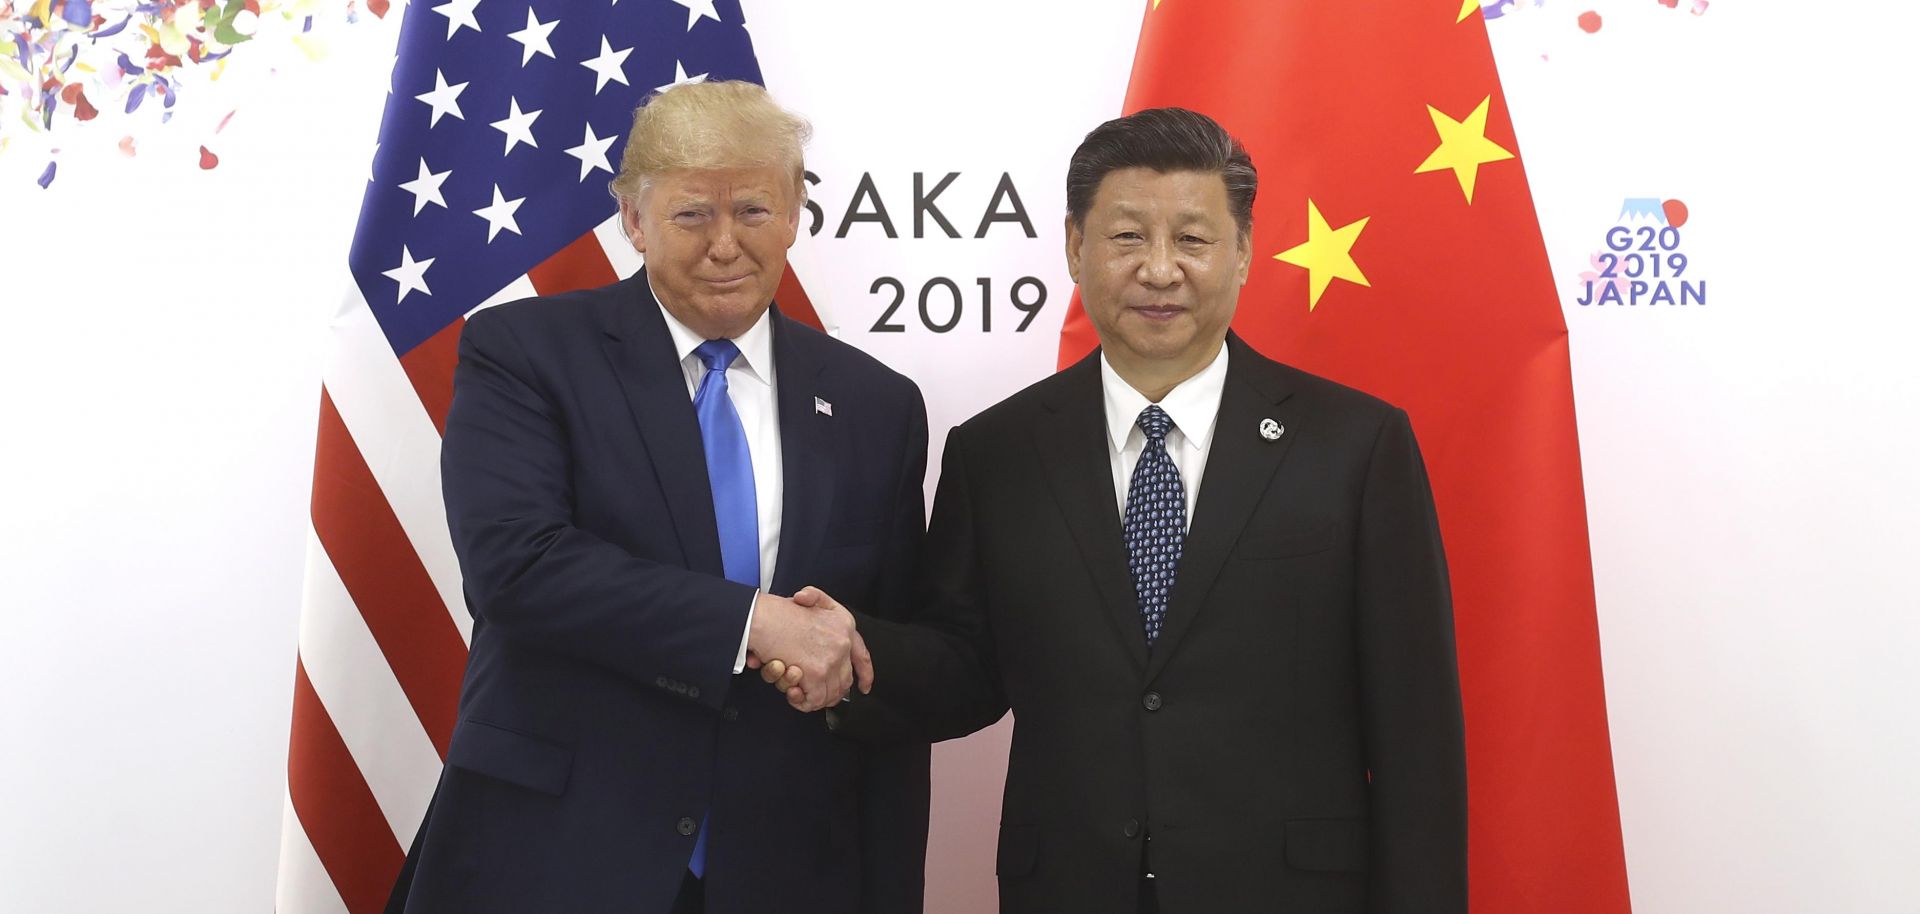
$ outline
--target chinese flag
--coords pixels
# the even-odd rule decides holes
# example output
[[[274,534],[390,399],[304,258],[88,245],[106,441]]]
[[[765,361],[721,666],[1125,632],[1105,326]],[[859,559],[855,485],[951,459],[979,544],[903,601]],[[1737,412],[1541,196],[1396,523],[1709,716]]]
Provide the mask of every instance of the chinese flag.
[[[1241,296],[1234,329],[1266,355],[1377,395],[1409,411],[1428,464],[1452,574],[1469,769],[1471,905],[1475,914],[1624,914],[1629,904],[1610,753],[1566,330],[1478,0],[1328,3],[1321,0],[1153,0],[1144,19],[1125,110],[1179,105],[1211,115],[1245,144],[1259,171],[1250,280]],[[1098,344],[1076,296],[1062,335],[1060,364],[1070,364]]]

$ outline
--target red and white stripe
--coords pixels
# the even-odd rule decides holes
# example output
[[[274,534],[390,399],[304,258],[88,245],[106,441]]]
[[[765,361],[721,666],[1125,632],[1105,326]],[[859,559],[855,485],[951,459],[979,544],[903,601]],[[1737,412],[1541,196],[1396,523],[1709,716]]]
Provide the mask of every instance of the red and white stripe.
[[[452,730],[471,630],[439,489],[439,444],[451,396],[461,319],[397,360],[355,284],[350,282],[347,300],[331,327],[333,341],[324,375],[317,441],[305,592],[302,608],[276,903],[279,914],[374,914],[381,911],[437,783]],[[610,218],[477,307],[609,283],[639,268],[639,258]],[[817,325],[819,321],[790,272],[780,294],[788,313]],[[795,268],[808,273],[804,235],[796,248]]]

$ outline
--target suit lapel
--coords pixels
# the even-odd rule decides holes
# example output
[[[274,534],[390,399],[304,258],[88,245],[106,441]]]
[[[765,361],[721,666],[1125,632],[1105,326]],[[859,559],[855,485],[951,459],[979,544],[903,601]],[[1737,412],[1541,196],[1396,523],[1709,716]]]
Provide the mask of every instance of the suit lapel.
[[[801,569],[816,568],[814,559],[826,535],[834,494],[831,434],[833,418],[816,410],[815,397],[823,392],[818,383],[827,363],[812,340],[805,337],[797,324],[775,310],[772,321],[777,409],[781,440],[783,496],[780,543],[776,568],[772,580],[775,593],[788,594],[812,582],[798,579]]]
[[[1231,335],[1228,372],[1198,497],[1176,576],[1165,623],[1153,650],[1147,674],[1148,682],[1160,673],[1205,604],[1207,595],[1277,469],[1298,436],[1297,421],[1291,420],[1283,403],[1289,394],[1268,361]],[[1277,421],[1285,431],[1276,439],[1267,439],[1258,431],[1266,418]]]
[[[1036,431],[1036,443],[1046,480],[1063,513],[1086,568],[1099,590],[1101,611],[1140,671],[1147,667],[1147,652],[1136,596],[1131,580],[1109,460],[1098,351],[1064,371],[1045,404],[1055,414]]]
[[[685,378],[668,331],[642,270],[629,279],[607,306],[604,326],[608,327],[607,354],[642,437],[689,569],[720,575],[723,570],[709,482],[698,421],[686,389]]]

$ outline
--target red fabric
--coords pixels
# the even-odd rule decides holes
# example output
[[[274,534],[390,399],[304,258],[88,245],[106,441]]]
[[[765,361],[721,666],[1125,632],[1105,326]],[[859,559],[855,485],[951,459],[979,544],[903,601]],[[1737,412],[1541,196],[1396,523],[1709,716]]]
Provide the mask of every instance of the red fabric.
[[[824,329],[822,322],[790,263],[785,270],[776,291],[775,299],[782,313],[792,319],[817,329]]]
[[[452,380],[458,357],[458,342],[465,320],[457,319],[398,359],[438,433],[444,435],[446,414],[450,408],[453,392]]]
[[[1623,914],[1629,905],[1608,735],[1566,329],[1482,16],[1451,0],[1404,4],[1327,3],[1316,0],[1160,0],[1145,17],[1124,110],[1180,105],[1207,113],[1244,142],[1259,169],[1251,271],[1233,328],[1270,357],[1374,393],[1409,411],[1428,463],[1452,574],[1469,759],[1471,900],[1475,914]],[[1308,199],[1334,230],[1368,219],[1349,252],[1369,285],[1334,278],[1311,308],[1308,270],[1274,257],[1308,240]],[[1515,156],[1477,165],[1471,204],[1451,168],[1415,172],[1442,143],[1428,106],[1463,122],[1484,99],[1490,99],[1484,137]],[[1098,344],[1076,294],[1061,338],[1060,365],[1069,364]]]
[[[315,464],[315,482],[311,511],[314,531],[430,739],[444,759],[454,727],[467,647],[359,447],[328,394],[323,389]]]
[[[296,815],[350,914],[380,914],[405,857],[354,760],[305,673],[303,662],[297,664],[288,770],[288,789]]]

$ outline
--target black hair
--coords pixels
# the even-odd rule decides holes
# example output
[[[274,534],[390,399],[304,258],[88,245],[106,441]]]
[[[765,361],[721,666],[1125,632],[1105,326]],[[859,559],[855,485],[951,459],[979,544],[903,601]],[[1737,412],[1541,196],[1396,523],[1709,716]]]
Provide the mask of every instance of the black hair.
[[[1211,117],[1187,109],[1171,107],[1146,110],[1104,122],[1089,133],[1071,157],[1067,175],[1067,211],[1076,226],[1083,226],[1101,181],[1112,171],[1141,167],[1162,173],[1189,171],[1219,174],[1225,183],[1230,210],[1243,237],[1250,232],[1257,181],[1256,169],[1243,146]]]

